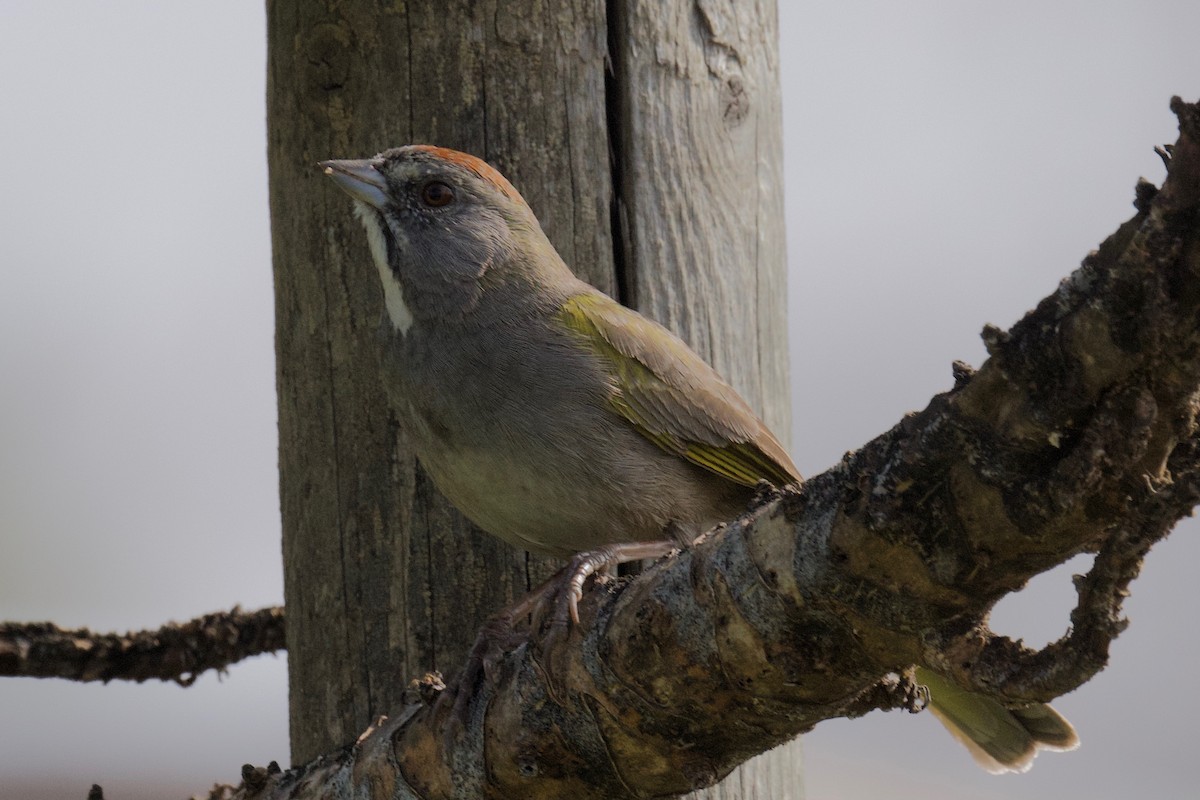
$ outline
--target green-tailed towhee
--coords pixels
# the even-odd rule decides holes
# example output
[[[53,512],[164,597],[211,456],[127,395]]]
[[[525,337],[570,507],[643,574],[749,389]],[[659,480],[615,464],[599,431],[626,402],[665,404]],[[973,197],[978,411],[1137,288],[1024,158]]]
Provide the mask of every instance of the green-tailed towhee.
[[[385,384],[419,459],[442,492],[480,527],[512,544],[541,554],[572,558],[563,594],[572,619],[587,576],[608,564],[660,555],[743,511],[761,480],[779,487],[802,479],[783,447],[732,387],[675,335],[576,278],[553,248],[525,200],[499,172],[477,157],[444,148],[416,145],[388,150],[370,159],[325,161],[320,166],[353,200],[384,288]],[[938,715],[994,769],[1025,768],[1038,746],[1071,746],[1076,741],[1068,723],[1051,710],[1036,717],[1055,723],[1040,727],[996,725],[992,700],[958,690],[969,699]],[[992,704],[978,719],[971,715],[971,698]],[[933,705],[953,692],[938,685]]]

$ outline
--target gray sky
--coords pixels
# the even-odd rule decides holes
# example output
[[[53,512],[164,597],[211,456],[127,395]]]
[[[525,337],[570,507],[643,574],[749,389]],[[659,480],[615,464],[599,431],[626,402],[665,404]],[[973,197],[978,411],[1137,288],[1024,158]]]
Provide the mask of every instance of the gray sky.
[[[0,619],[55,621],[105,630],[150,627],[240,603],[251,608],[282,601],[277,493],[272,313],[265,165],[263,14],[258,2],[0,2],[0,151],[8,156],[0,204],[0,537]],[[951,384],[950,362],[984,360],[978,332],[986,321],[1007,327],[1056,286],[1090,249],[1130,214],[1135,179],[1163,177],[1153,145],[1175,139],[1169,96],[1200,97],[1200,4],[1192,2],[796,3],[781,8],[796,461],[806,475],[819,472]],[[1084,745],[1076,753],[1043,755],[1025,776],[995,777],[982,773],[929,715],[879,714],[825,723],[805,739],[810,800],[1174,797],[1194,792],[1191,745],[1200,704],[1188,687],[1200,653],[1193,618],[1200,604],[1198,527],[1189,521],[1152,554],[1127,606],[1134,624],[1115,645],[1110,669],[1056,705],[1077,725]],[[40,780],[53,796],[82,797],[95,781],[113,797],[182,797],[237,778],[242,762],[287,761],[285,658],[263,657],[184,689],[159,684],[94,686],[55,681],[0,679],[0,800],[31,797],[27,786]],[[1037,644],[1061,634],[1072,597],[1067,570],[1052,574],[997,610],[996,627]]]

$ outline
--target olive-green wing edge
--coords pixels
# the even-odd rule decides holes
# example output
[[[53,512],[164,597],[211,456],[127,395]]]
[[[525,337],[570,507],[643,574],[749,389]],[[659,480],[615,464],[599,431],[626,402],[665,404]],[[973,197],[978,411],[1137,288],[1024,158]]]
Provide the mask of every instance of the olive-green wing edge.
[[[800,481],[799,473],[780,443],[731,386],[674,334],[598,292],[574,295],[561,308],[561,319],[604,359],[613,379],[612,408],[657,446],[738,484],[753,486],[763,479],[778,487]]]

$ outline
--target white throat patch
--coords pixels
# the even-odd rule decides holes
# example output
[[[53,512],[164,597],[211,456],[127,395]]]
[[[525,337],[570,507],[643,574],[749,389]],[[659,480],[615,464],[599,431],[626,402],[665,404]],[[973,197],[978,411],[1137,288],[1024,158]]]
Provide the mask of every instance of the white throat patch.
[[[381,227],[383,223],[378,212],[370,206],[356,199],[355,204],[355,214],[361,220],[366,231],[369,248],[381,279],[387,313],[394,329],[401,334],[405,334],[414,323],[414,316],[404,300],[400,283],[387,261],[387,247]]]

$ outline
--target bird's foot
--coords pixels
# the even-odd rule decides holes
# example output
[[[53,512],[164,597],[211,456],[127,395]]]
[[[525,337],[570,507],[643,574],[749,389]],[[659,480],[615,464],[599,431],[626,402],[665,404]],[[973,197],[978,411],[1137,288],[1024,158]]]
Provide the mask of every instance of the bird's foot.
[[[663,556],[678,548],[670,539],[648,542],[619,543],[575,554],[562,569],[535,590],[530,596],[533,601],[531,631],[540,634],[539,661],[546,676],[547,685],[553,695],[559,696],[563,673],[554,657],[554,653],[560,651],[562,641],[568,638],[572,630],[580,625],[579,606],[585,585],[591,576],[626,562]]]
[[[661,557],[677,549],[678,545],[669,539],[660,541],[620,543],[608,545],[593,550],[581,552],[572,557],[562,569],[530,594],[537,599],[533,609],[534,631],[547,624],[554,628],[566,629],[571,624],[580,625],[578,605],[582,599],[584,587],[591,576],[623,563],[644,559]]]
[[[449,704],[450,712],[446,730],[447,741],[452,743],[466,727],[472,716],[472,703],[484,681],[493,681],[498,666],[505,655],[527,640],[529,633],[540,632],[540,662],[552,695],[559,695],[560,675],[552,656],[560,641],[568,637],[573,626],[580,625],[578,606],[588,579],[596,573],[626,562],[664,556],[678,547],[671,539],[649,542],[619,543],[576,554],[564,567],[514,605],[490,617],[479,632],[462,671],[439,696],[433,712],[439,715]],[[527,631],[523,630],[526,618],[532,620]]]

